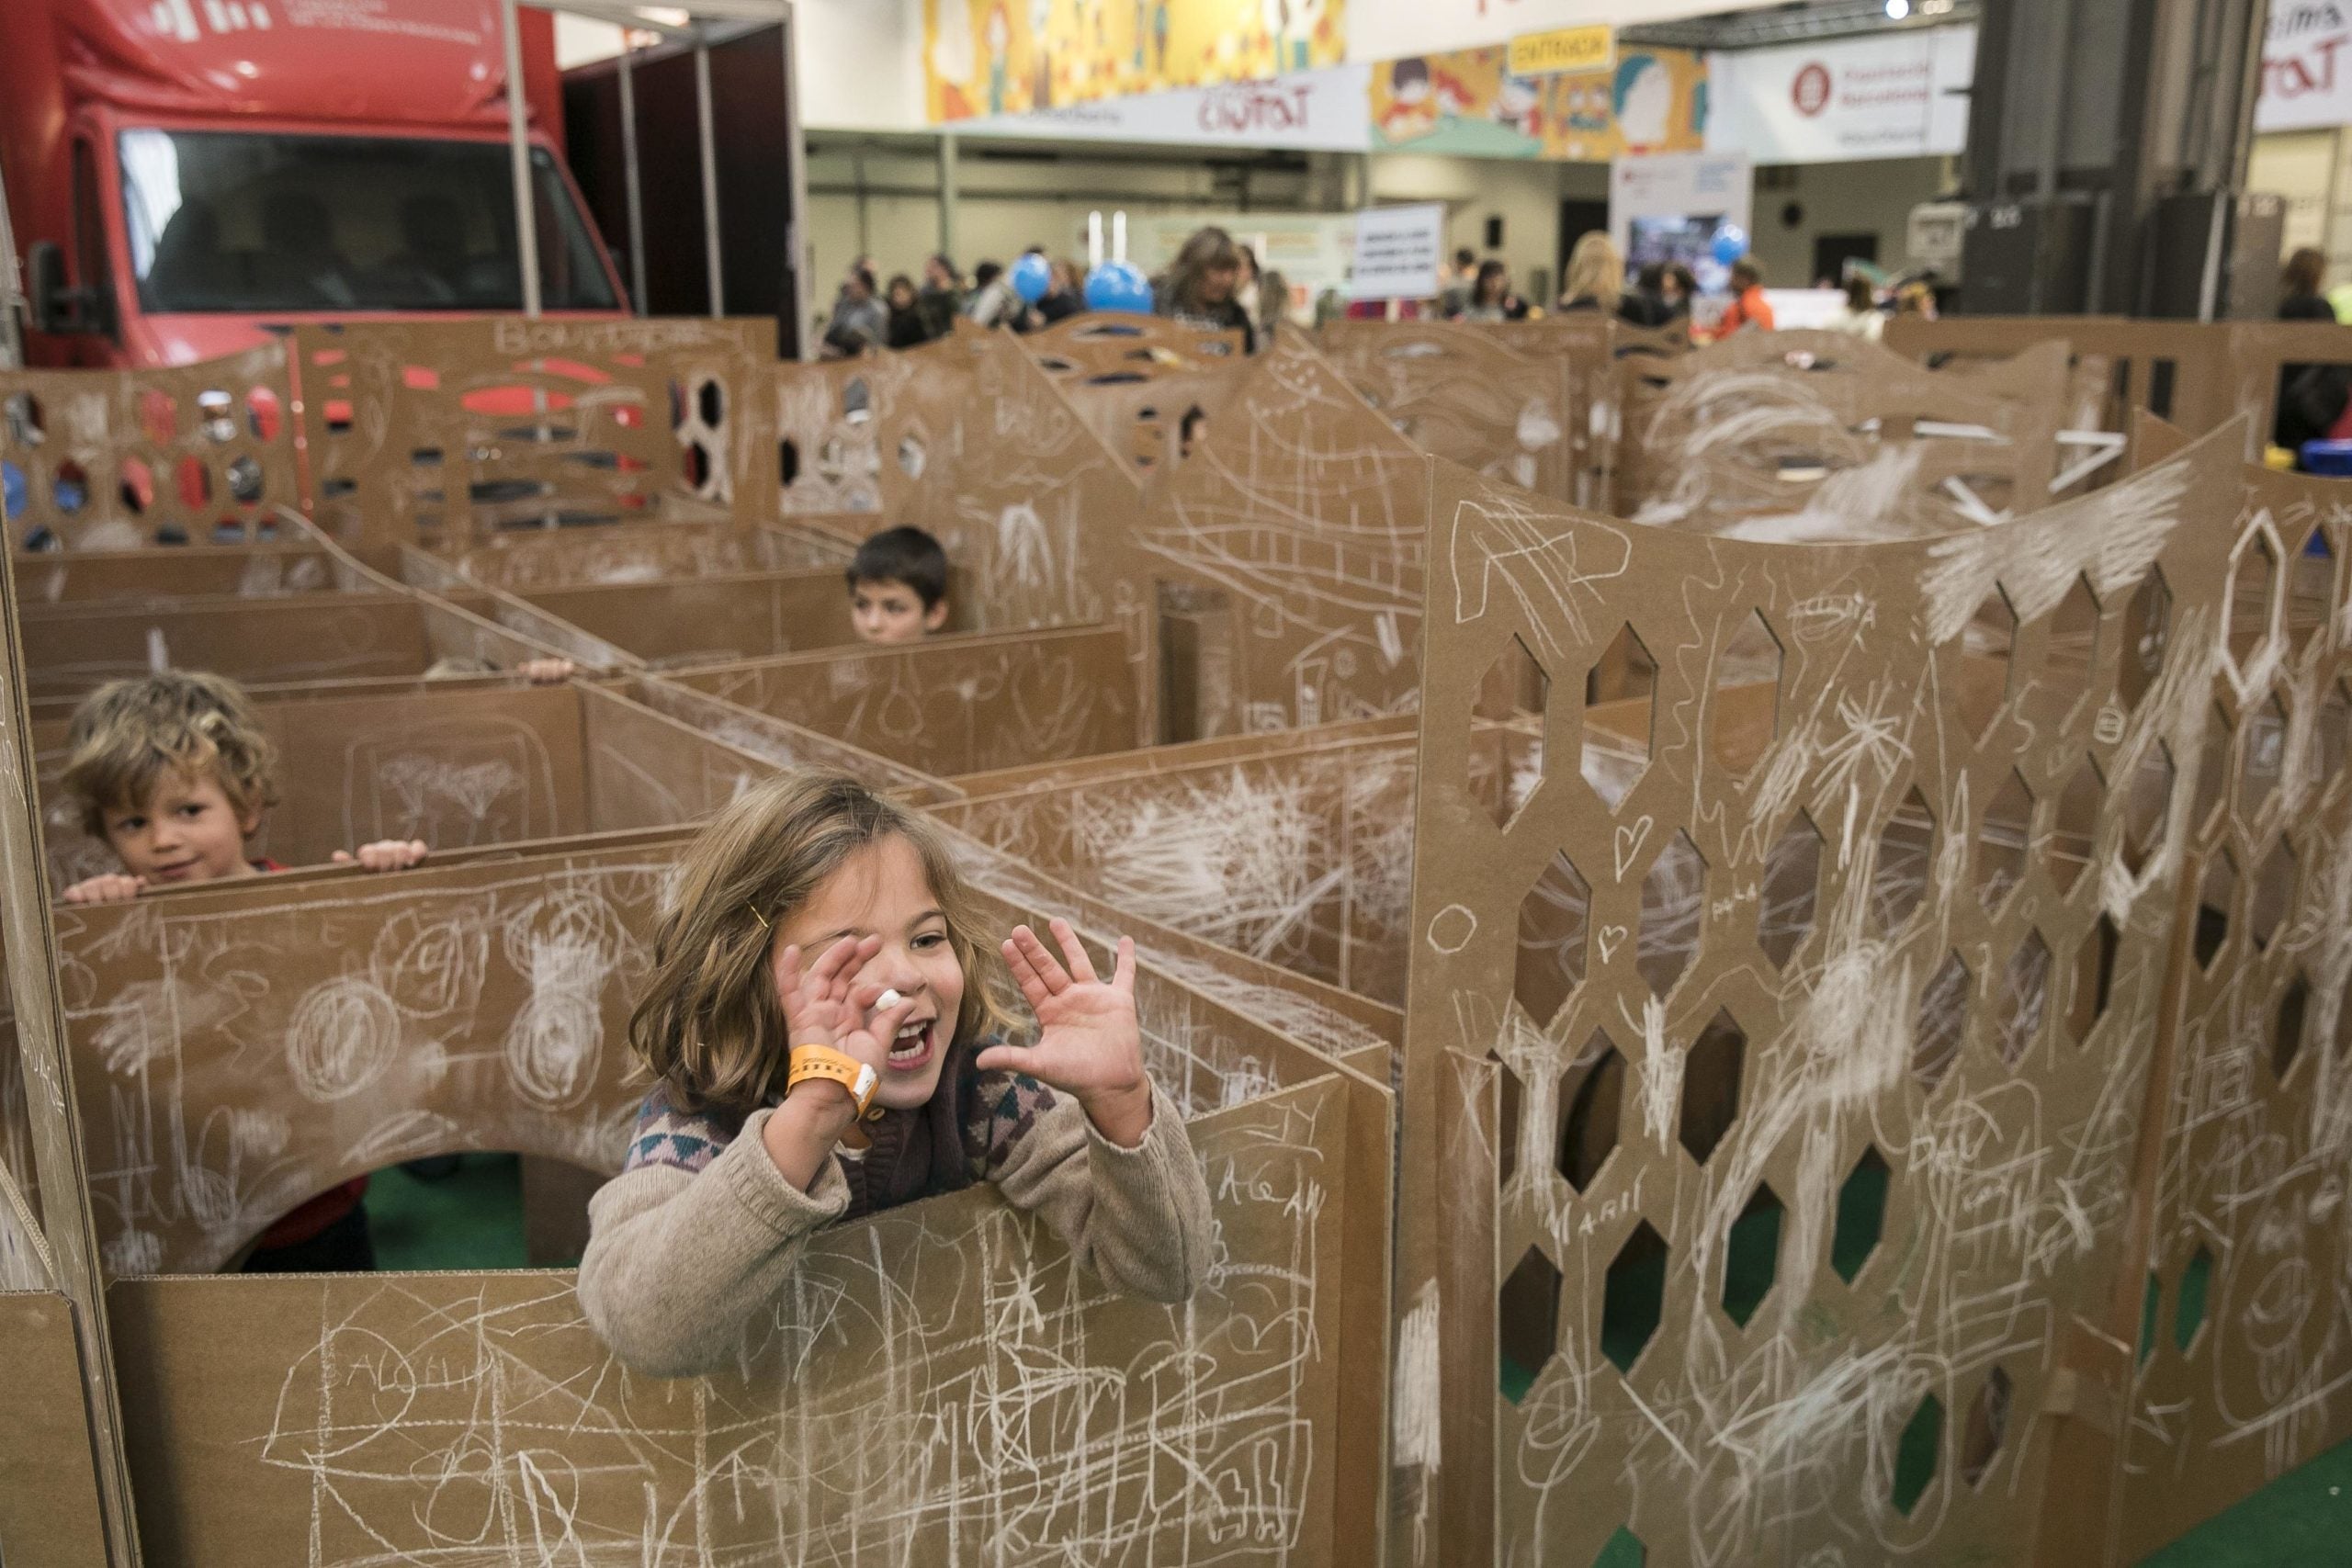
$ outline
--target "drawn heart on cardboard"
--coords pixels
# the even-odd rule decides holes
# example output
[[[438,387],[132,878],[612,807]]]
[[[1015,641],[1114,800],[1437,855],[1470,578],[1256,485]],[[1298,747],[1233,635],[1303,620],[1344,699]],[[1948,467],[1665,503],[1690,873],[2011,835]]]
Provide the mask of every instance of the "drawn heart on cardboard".
[[[1604,964],[1610,962],[1629,933],[1625,926],[1613,925],[1604,927],[1599,931],[1598,938],[1600,960]]]
[[[1645,815],[1634,823],[1621,825],[1615,829],[1615,860],[1617,879],[1623,881],[1629,866],[1639,854],[1654,825],[1654,818]]]

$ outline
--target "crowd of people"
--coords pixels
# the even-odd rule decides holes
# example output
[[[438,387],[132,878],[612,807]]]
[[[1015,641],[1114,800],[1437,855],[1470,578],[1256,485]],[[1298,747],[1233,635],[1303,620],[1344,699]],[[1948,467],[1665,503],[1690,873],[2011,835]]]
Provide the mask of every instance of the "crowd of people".
[[[987,259],[967,278],[946,254],[933,254],[922,265],[921,280],[902,272],[879,284],[871,256],[857,257],[845,274],[821,338],[826,357],[852,356],[876,348],[906,349],[948,335],[959,321],[1029,333],[1089,310],[1087,268],[1033,245],[1011,267]],[[1220,227],[1197,230],[1150,287],[1154,313],[1199,328],[1238,331],[1253,353],[1285,322],[1298,319],[1295,292],[1279,271],[1262,269],[1253,250]],[[1650,262],[1634,271],[1605,231],[1582,235],[1572,251],[1554,312],[1600,312],[1644,328],[1665,328],[1691,319],[1702,288],[1691,267],[1679,261]],[[1547,312],[1516,290],[1508,264],[1464,248],[1455,252],[1434,299],[1403,302],[1398,314],[1483,322],[1524,321]],[[1841,282],[1848,303],[1831,326],[1876,342],[1891,315],[1936,315],[1936,294],[1928,282],[1914,279],[1883,288],[1859,270]],[[1760,262],[1745,255],[1729,266],[1729,301],[1692,332],[1701,340],[1720,339],[1744,329],[1773,330],[1776,324]],[[1345,302],[1332,290],[1316,302],[1315,316],[1386,314],[1390,301]]]
[[[1032,246],[1010,267],[991,259],[980,262],[967,279],[950,256],[936,253],[923,263],[921,282],[902,272],[879,284],[872,257],[860,255],[847,269],[821,337],[826,357],[854,356],[876,348],[905,349],[951,334],[960,318],[985,329],[1002,326],[1025,334],[1087,310],[1088,269],[1074,261],[1052,256],[1043,246]],[[1240,332],[1252,353],[1292,314],[1292,288],[1280,272],[1261,269],[1253,250],[1213,225],[1194,232],[1151,287],[1154,313],[1196,327]],[[1045,284],[1031,299],[1017,286],[1024,273]]]

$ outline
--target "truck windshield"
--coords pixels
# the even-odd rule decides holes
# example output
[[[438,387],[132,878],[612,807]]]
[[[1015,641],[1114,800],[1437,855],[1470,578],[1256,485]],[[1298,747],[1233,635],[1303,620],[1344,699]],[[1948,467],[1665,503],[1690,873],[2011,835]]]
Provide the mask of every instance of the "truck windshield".
[[[523,307],[509,147],[490,141],[138,130],[120,132],[119,143],[129,247],[141,307],[148,312],[515,311]],[[548,153],[534,147],[532,155],[543,304],[548,310],[616,310],[617,301],[587,228]]]

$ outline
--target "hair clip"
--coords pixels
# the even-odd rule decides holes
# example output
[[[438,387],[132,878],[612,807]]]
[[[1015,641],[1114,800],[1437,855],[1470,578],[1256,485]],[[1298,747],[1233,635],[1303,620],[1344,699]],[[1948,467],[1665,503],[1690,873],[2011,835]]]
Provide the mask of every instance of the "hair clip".
[[[755,905],[747,900],[746,905],[747,909],[758,922],[764,932],[773,931],[768,919],[760,912]]]

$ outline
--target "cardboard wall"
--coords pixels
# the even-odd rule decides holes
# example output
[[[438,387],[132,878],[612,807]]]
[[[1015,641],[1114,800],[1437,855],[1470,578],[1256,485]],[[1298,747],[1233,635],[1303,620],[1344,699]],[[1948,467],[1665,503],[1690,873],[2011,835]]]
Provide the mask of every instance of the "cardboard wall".
[[[2213,657],[2190,694],[2205,710],[2204,747],[2195,777],[2183,868],[2179,1026],[2160,1108],[2161,1142],[2148,1168],[2151,1242],[2145,1274],[2124,1279],[2110,1329],[2119,1348],[2132,1346],[2112,1562],[2132,1562],[2352,1433],[2352,1405],[2338,1391],[2352,1375],[2352,1313],[2340,1192],[2352,1120],[2352,810],[2344,778],[2352,727],[2343,559],[2351,549],[2336,481],[2248,470],[2222,537],[2231,554],[2193,597],[2211,608]]]
[[[341,591],[331,558],[320,547],[297,540],[219,547],[198,545],[64,555],[23,555],[14,563],[18,604],[28,606],[73,604],[93,605],[108,601],[166,602],[182,598],[232,595],[267,598]]]
[[[1996,528],[1921,543],[1786,549],[1534,507],[1520,493],[1440,465],[1417,816],[1399,1225],[1396,1535],[1420,1562],[1591,1562],[1627,1531],[1652,1564],[1803,1561],[1869,1540],[1879,1556],[2037,1561],[2044,1530],[2105,1473],[2052,1463],[2071,1433],[2122,1392],[2075,1343],[2140,1268],[2128,1253],[2144,1104],[2157,1046],[2238,486],[2232,430],[2127,482]],[[1542,779],[1500,816],[1464,769],[1466,717],[1492,671],[1538,666],[1546,695]],[[1490,1115],[1462,1065],[1493,1073]]]
[[[723,518],[737,501],[759,516],[775,482],[775,441],[762,395],[776,362],[772,320],[600,321],[499,318],[459,321],[367,323],[300,329],[294,338],[313,517],[343,543],[467,544],[510,528]]]
[[[274,508],[299,501],[291,396],[285,348],[275,344],[181,367],[130,370],[0,370],[0,463],[10,475],[7,490],[23,493],[22,512],[11,504],[9,548],[123,549],[149,546],[247,542],[277,535]]]
[[[1570,435],[1577,423],[1571,390],[1571,355],[1517,351],[1473,325],[1441,321],[1396,323],[1341,320],[1326,323],[1317,333],[1319,347],[1361,395],[1408,437],[1431,455],[1559,501],[1575,502],[1577,461]],[[1605,357],[1606,326],[1594,332]]]
[[[453,570],[486,586],[526,593],[535,588],[627,582],[764,570],[788,570],[846,566],[854,547],[829,533],[798,524],[766,523],[747,528],[731,522],[616,525],[590,532],[548,531],[510,533],[436,554]]]
[[[1032,761],[1127,750],[1141,739],[1137,700],[1127,681],[1127,641],[1118,627],[1100,626],[1027,633],[936,637],[917,645],[856,647],[679,671],[675,682],[744,709],[840,739],[937,778]]]
[[[2045,342],[2008,367],[1961,376],[1925,372],[1914,362],[1849,334],[1788,332],[1742,334],[1679,358],[1630,357],[1622,363],[1623,434],[1617,458],[1617,513],[1639,522],[1760,540],[1829,542],[1867,538],[1924,538],[1986,524],[2042,507],[2057,472],[2057,431],[2064,415],[2067,352],[2062,342]]]
[[[979,411],[974,406],[973,355],[987,340],[953,337],[904,353],[876,350],[854,360],[780,364],[774,373],[783,516],[822,513],[879,517],[866,531],[906,520],[899,513],[934,463],[952,464],[961,453],[965,423]]]
[[[1148,591],[1141,602],[1164,644],[1161,733],[1185,740],[1409,712],[1419,699],[1416,651],[1422,609],[1428,457],[1394,431],[1299,334],[1289,333],[1249,363],[1240,389],[1193,458],[1164,479],[1146,506],[1135,539]]]
[[[527,596],[532,606],[613,644],[655,667],[732,661],[855,642],[843,573],[836,567],[810,570],[709,574],[662,581],[535,589]]]
[[[1213,420],[1231,395],[1244,364],[1242,336],[1237,332],[1200,332],[1161,318],[1090,313],[1076,316],[1018,340],[1109,448],[1126,457],[1137,474],[1149,478],[1180,457],[1181,426],[1188,410],[1197,407]]]

